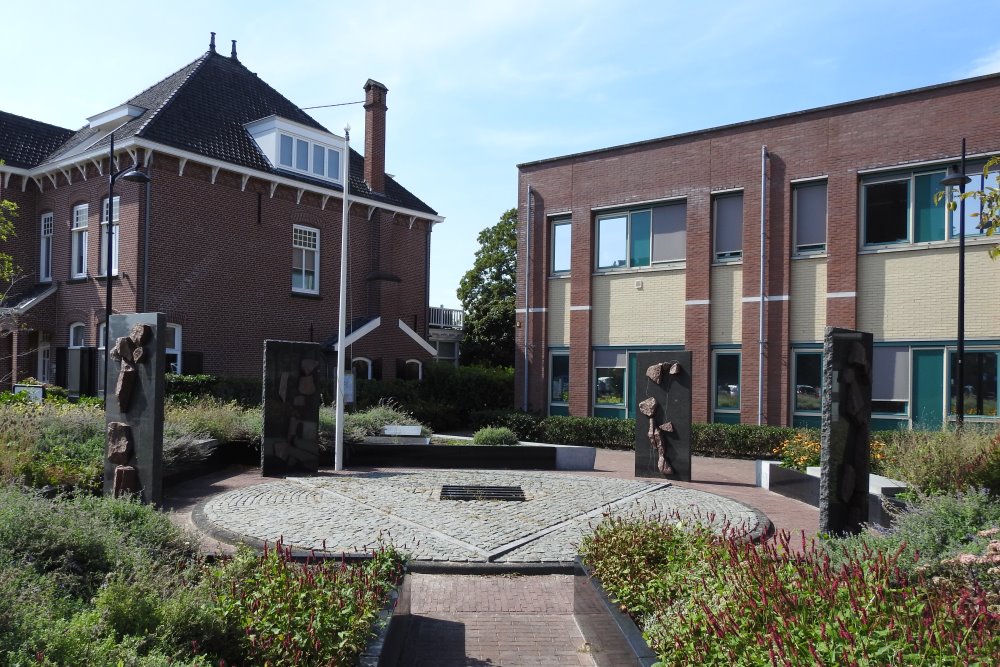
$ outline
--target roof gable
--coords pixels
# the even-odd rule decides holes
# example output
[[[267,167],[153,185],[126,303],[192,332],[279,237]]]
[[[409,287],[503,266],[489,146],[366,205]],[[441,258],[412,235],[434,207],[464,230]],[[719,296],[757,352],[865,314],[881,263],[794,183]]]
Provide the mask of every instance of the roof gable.
[[[0,157],[8,166],[22,168],[31,168],[38,165],[54,150],[62,144],[74,133],[70,130],[0,111]]]

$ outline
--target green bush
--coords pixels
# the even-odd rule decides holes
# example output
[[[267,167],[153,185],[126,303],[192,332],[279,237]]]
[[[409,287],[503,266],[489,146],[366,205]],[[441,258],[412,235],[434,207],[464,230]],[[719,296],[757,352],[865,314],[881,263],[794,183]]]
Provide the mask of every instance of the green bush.
[[[714,457],[746,459],[770,459],[774,457],[774,451],[779,448],[784,441],[793,438],[797,432],[795,428],[750,424],[694,423],[692,427],[692,452],[697,455]]]
[[[634,618],[663,665],[693,665],[932,664],[936,665],[993,664],[1000,651],[1000,614],[994,612],[995,592],[980,587],[958,588],[904,573],[900,567],[906,556],[881,550],[860,551],[847,556],[840,566],[832,566],[826,552],[813,545],[793,546],[787,533],[756,543],[735,532],[716,536],[700,525],[685,526],[675,518],[608,519],[582,541],[581,554],[610,595]]]
[[[202,398],[213,398],[224,403],[235,401],[242,406],[249,407],[261,406],[262,396],[262,381],[258,378],[235,378],[214,376],[205,374],[187,375],[166,374],[165,379],[165,395],[177,402],[184,402]]]
[[[539,426],[541,441],[554,444],[580,445],[613,449],[634,449],[635,429],[635,422],[624,419],[593,417],[549,416],[542,420]]]
[[[260,407],[248,408],[242,406],[235,401],[226,402],[216,398],[205,396],[179,402],[171,400],[165,402],[164,438],[169,440],[182,438],[186,436],[197,438],[214,438],[221,443],[236,442],[260,443],[264,419]]]
[[[542,418],[534,414],[521,411],[509,410],[481,410],[470,413],[469,425],[472,429],[477,430],[486,426],[505,427],[513,431],[520,441],[534,442],[540,440],[543,436],[540,427]]]
[[[484,427],[474,433],[473,440],[473,444],[477,445],[496,446],[510,446],[518,444],[518,437],[513,431],[505,427]]]
[[[345,440],[349,442],[362,442],[365,437],[382,436],[384,427],[390,425],[420,425],[422,435],[430,435],[430,430],[407,412],[391,401],[386,401],[367,410],[345,414],[344,431]],[[320,442],[323,447],[330,448],[334,446],[336,422],[334,408],[325,406],[320,409]]]
[[[1000,494],[1000,433],[993,428],[986,431],[970,423],[961,431],[950,430],[934,432],[920,431],[901,431],[885,433],[885,475],[904,481],[921,493],[952,493],[974,487],[987,488],[995,494]]]

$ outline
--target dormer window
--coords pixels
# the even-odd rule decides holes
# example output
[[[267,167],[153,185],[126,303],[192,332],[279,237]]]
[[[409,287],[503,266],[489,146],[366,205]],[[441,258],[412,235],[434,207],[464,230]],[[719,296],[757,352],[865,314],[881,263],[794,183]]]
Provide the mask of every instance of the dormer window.
[[[340,137],[280,118],[273,116],[248,124],[246,128],[261,149],[276,168],[289,170],[336,183],[342,183],[341,165],[344,142]]]

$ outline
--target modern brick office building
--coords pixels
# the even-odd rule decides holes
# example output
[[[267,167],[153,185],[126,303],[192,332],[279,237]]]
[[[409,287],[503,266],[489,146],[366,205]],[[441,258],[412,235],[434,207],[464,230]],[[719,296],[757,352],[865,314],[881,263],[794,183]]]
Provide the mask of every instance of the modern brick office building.
[[[263,339],[315,340],[334,350],[336,342],[346,143],[257,77],[238,60],[235,43],[230,57],[215,51],[214,34],[209,52],[117,107],[90,117],[83,128],[73,131],[0,112],[0,197],[18,204],[17,237],[6,245],[25,276],[10,289],[2,309],[7,333],[0,343],[0,375],[8,380],[30,376],[86,392],[99,390],[105,307],[108,173],[135,166],[152,176],[150,186],[117,180],[112,211],[112,251],[113,308],[116,312],[163,311],[169,323],[171,371],[252,377],[260,375]],[[444,219],[385,172],[386,87],[370,79],[366,84],[365,156],[350,150],[350,227],[348,328],[353,368],[360,377],[418,376],[435,349],[426,341],[430,239],[433,226]],[[108,165],[112,132],[116,164]]]
[[[1000,76],[991,75],[889,95],[519,165],[519,240],[517,322],[517,404],[543,413],[632,417],[644,369],[635,368],[635,354],[651,350],[687,349],[693,353],[693,417],[698,421],[818,425],[821,347],[825,326],[872,331],[875,341],[875,427],[940,427],[950,411],[957,332],[958,214],[933,201],[947,167],[958,163],[963,136],[967,141],[969,188],[997,185],[994,174],[984,181],[981,169],[988,157],[1000,152]],[[966,210],[966,368],[963,383],[968,421],[996,419],[1000,344],[1000,307],[995,291],[1000,265],[987,257],[994,239],[981,235],[971,200]]]

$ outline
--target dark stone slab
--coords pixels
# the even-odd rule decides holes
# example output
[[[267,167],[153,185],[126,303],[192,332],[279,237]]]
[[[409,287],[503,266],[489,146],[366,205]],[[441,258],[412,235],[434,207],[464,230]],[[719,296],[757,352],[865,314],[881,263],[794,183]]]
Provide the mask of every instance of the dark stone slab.
[[[582,635],[591,648],[590,655],[598,667],[622,667],[626,666],[650,667],[657,662],[657,656],[644,640],[641,632],[629,616],[623,613],[616,604],[611,601],[603,588],[578,557],[575,562],[573,606],[575,619]]]
[[[636,404],[651,398],[655,400],[656,407],[653,418],[673,473],[664,473],[658,468],[659,452],[649,438],[650,418],[637,410],[636,419],[635,454],[635,476],[686,481],[691,481],[691,353],[685,351],[640,353],[635,359],[638,374]],[[660,370],[659,383],[647,377],[647,369],[658,364],[665,364]],[[669,422],[673,430],[665,431],[658,427]],[[677,373],[672,375],[669,368],[676,363]]]
[[[135,468],[139,496],[144,503],[159,504],[162,498],[162,449],[166,320],[164,313],[137,313],[111,316],[108,340],[112,349],[105,386],[111,388],[107,395],[106,412],[107,441],[104,465],[104,494],[115,494],[116,468],[124,468],[116,474],[120,485],[134,486],[133,477],[127,468]],[[115,353],[115,349],[129,351],[125,357]]]
[[[778,494],[809,504],[814,507],[818,507],[820,492],[820,478],[800,471],[775,465],[771,465],[769,472],[769,490]]]
[[[525,470],[556,470],[557,447],[540,446],[521,447],[507,446],[455,445],[401,445],[348,443],[345,449],[345,465],[352,466],[465,469],[471,468]]]
[[[265,476],[280,476],[290,472],[316,473],[319,465],[318,425],[321,400],[321,380],[325,375],[324,359],[320,343],[264,340],[263,404],[264,410],[261,456],[261,473]]]
[[[827,327],[824,341],[821,440],[820,531],[831,534],[860,533],[869,519],[869,446],[872,388],[872,333]]]

